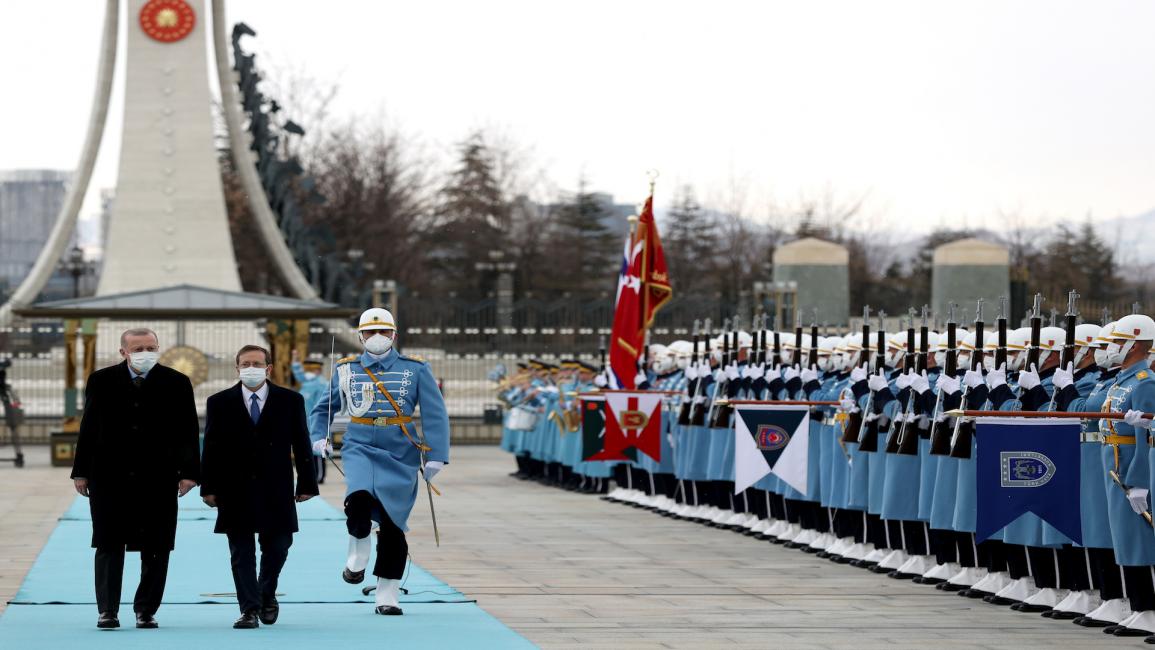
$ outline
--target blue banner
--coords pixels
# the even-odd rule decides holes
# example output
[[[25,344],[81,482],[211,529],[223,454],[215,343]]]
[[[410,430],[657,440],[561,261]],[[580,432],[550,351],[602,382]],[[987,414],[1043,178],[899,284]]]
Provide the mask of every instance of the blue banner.
[[[1082,541],[1080,498],[1081,463],[1080,458],[1080,421],[1073,419],[982,418],[978,420],[976,428],[977,510],[976,540],[981,542],[1025,513],[1033,513],[1079,545]]]

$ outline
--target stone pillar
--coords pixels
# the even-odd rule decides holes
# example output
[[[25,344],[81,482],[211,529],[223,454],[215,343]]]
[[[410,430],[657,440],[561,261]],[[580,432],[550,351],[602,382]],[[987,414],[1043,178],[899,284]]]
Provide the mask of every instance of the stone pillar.
[[[986,323],[994,322],[999,296],[1009,296],[1009,250],[1003,246],[973,238],[968,238],[939,246],[933,253],[932,293],[931,304],[935,314],[945,317],[950,302],[959,304],[959,317],[961,322],[972,320],[977,300],[981,298],[989,306],[985,309]],[[1009,314],[1011,323],[1017,323],[1016,314]]]
[[[242,290],[231,242],[213,133],[212,101],[208,80],[206,33],[209,23],[203,0],[187,0],[176,6],[133,0],[128,1],[124,114],[116,197],[109,223],[103,266],[97,296],[186,284],[231,291]]]
[[[773,257],[773,278],[776,283],[793,283],[796,288],[796,308],[803,311],[803,324],[809,325],[814,308],[818,310],[817,321],[840,327],[849,324],[849,278],[848,269],[849,255],[846,247],[816,238],[805,238],[777,247]]]

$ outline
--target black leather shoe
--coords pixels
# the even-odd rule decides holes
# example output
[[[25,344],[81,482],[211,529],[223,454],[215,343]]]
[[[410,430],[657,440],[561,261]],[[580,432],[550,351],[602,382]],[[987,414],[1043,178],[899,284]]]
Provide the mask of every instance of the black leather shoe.
[[[364,581],[365,571],[363,570],[355,572],[350,570],[347,567],[342,570],[342,579],[349,584],[359,584]]]
[[[992,594],[983,598],[984,602],[998,606],[1009,606],[1021,601],[1019,601],[999,596]]]
[[[1119,626],[1120,629],[1114,630],[1113,635],[1119,637],[1146,637],[1152,634],[1150,631],[1136,628],[1131,628]]]
[[[402,609],[398,607],[394,606],[377,606],[375,610],[376,614],[383,615],[395,616],[399,616],[403,614]]]
[[[1072,622],[1083,627],[1096,628],[1103,628],[1114,625],[1110,622],[1098,619],[1094,619],[1084,615],[1075,618]]]
[[[257,629],[260,625],[257,613],[255,610],[245,613],[233,623],[233,629]]]
[[[1044,605],[1024,603],[1014,608],[1018,611],[1026,613],[1043,613],[1051,611],[1052,608]]]
[[[1155,635],[1152,635],[1147,637],[1144,641],[1145,643],[1150,644],[1155,644]]]
[[[156,619],[150,614],[136,613],[136,627],[142,629],[156,629],[158,626]]]
[[[1111,624],[1103,628],[1103,633],[1108,634],[1115,634],[1116,631],[1126,628],[1118,624]]]
[[[1057,620],[1072,620],[1081,617],[1082,615],[1076,612],[1052,610],[1043,614],[1046,617]]]
[[[275,597],[273,597],[262,604],[259,616],[261,623],[268,625],[273,625],[277,621],[279,613],[279,604]]]
[[[100,629],[112,629],[119,628],[120,624],[117,615],[112,613],[101,613],[99,616],[97,626]]]
[[[935,585],[936,589],[948,592],[958,592],[967,588],[962,585],[951,583],[948,581]]]

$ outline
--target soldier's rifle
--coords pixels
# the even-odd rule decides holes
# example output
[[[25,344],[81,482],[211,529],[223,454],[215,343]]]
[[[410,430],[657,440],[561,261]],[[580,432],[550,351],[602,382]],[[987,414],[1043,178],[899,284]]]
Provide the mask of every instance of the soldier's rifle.
[[[932,413],[930,439],[930,453],[934,455],[945,455],[949,453],[949,439],[945,434],[946,427],[941,427],[938,416],[942,409],[944,396],[942,388],[940,383],[937,391],[936,402]],[[955,320],[955,303],[950,303],[948,310],[946,365],[943,376],[954,377],[957,373],[957,326]]]
[[[1041,294],[1035,294],[1030,319],[1031,338],[1026,361],[1023,368],[1027,370],[1038,371],[1038,367],[1040,355],[1041,333],[1042,323],[1041,306],[1042,298]]]
[[[862,367],[866,370],[868,378],[870,373],[870,328],[869,324],[870,308],[868,304],[863,309],[862,345],[858,359],[855,363],[855,367]],[[861,435],[861,429],[865,412],[861,410],[852,411],[847,416],[842,438],[842,443],[857,443]],[[845,396],[849,390],[850,399],[854,399],[852,390],[848,387],[841,393]]]
[[[1068,305],[1065,317],[1065,339],[1059,365],[1060,369],[1066,370],[1070,365],[1072,374],[1074,373],[1073,363],[1076,351],[1076,330],[1078,318],[1077,301],[1080,295],[1072,289],[1068,295]],[[1052,387],[1052,393],[1049,403],[1048,411],[1055,409],[1059,389]]]
[[[704,336],[703,344],[704,354],[700,360],[701,365],[698,370],[699,375],[698,382],[690,408],[689,425],[694,426],[703,426],[706,418],[706,405],[710,368],[709,364],[710,352],[709,345],[711,336],[712,324],[711,318],[707,318],[704,322],[704,326],[702,332]],[[694,353],[697,355],[697,345]]]
[[[907,402],[903,410],[900,424],[892,420],[888,435],[885,449],[886,453],[898,453],[900,440],[905,427],[905,423],[913,409],[913,390],[908,387]],[[913,373],[916,363],[914,318],[916,311],[910,307],[908,314],[906,351],[904,355],[902,373],[907,374]]]
[[[900,431],[898,446],[898,453],[904,455],[917,455],[919,443],[918,426],[915,422],[914,403],[919,397],[918,393],[912,389],[908,397],[907,416]],[[915,371],[920,376],[927,373],[928,369],[929,341],[928,306],[924,305],[922,309],[918,348]]]
[[[997,342],[994,363],[996,369],[1005,368],[1007,355],[1007,296],[1001,296],[999,300],[999,308],[996,319]],[[960,422],[956,422],[956,429],[951,451],[951,457],[963,459],[969,459],[971,455],[971,450],[974,431],[974,423],[970,420],[963,421],[960,416]],[[976,339],[976,355],[984,350],[978,346],[978,342]]]
[[[725,385],[718,387],[722,398],[728,397],[733,381],[728,374],[730,367],[736,367],[739,351],[738,334],[740,327],[737,314],[731,321],[731,330],[722,370]],[[715,401],[713,416],[710,423],[711,428],[728,428],[733,410],[728,404]]]
[[[878,317],[878,326],[876,334],[875,369],[879,372],[885,374],[885,365],[886,343],[885,324],[886,312],[880,310]],[[865,429],[860,433],[859,442],[859,450],[863,452],[876,452],[878,448],[878,426],[877,417],[865,421]],[[864,417],[872,414],[874,409],[875,391],[871,390],[864,409]]]
[[[694,398],[697,394],[699,384],[702,380],[696,376],[687,382],[687,398],[681,405],[677,421],[678,425],[685,426],[690,424],[690,417]],[[695,373],[697,370],[698,358],[699,330],[700,322],[695,318],[692,330],[692,352],[689,368],[693,368]]]
[[[970,365],[970,370],[981,371],[984,348],[983,299],[979,298],[977,302],[975,319],[974,323],[975,341],[971,354]],[[937,452],[943,455],[950,455],[960,436],[962,427],[973,427],[973,423],[961,418],[954,418],[954,424],[951,435],[944,448]],[[970,390],[969,386],[964,384],[962,388],[960,404],[965,407]],[[931,453],[936,453],[936,440],[932,437],[932,446]]]
[[[730,319],[724,319],[721,337],[722,339],[722,349],[721,358],[716,372],[718,377],[714,394],[714,399],[711,403],[706,420],[707,427],[714,427],[717,419],[717,401],[726,397],[726,392],[729,382],[725,369],[727,367],[730,350],[728,334],[731,323]]]

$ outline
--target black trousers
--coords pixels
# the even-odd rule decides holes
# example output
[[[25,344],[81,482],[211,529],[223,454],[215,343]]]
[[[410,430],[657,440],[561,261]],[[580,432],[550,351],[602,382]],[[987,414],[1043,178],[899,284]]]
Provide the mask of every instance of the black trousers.
[[[95,589],[98,611],[102,613],[118,614],[121,596],[125,553],[125,547],[110,549],[97,549],[95,555]],[[134,598],[133,612],[153,616],[160,606],[166,583],[169,558],[169,550],[151,552],[141,551],[141,573],[140,582]]]
[[[358,539],[367,538],[371,531],[375,513],[380,520],[377,538],[376,557],[372,574],[380,578],[400,580],[403,576],[408,556],[408,547],[405,535],[392,521],[380,501],[367,491],[358,491],[349,495],[345,501],[345,511],[347,518],[347,529],[350,535]]]
[[[287,558],[289,548],[292,543],[292,533],[260,533],[257,537],[261,549],[260,572],[258,577],[254,533],[230,533],[227,535],[230,549],[232,574],[241,613],[255,611],[275,597],[280,572]]]

